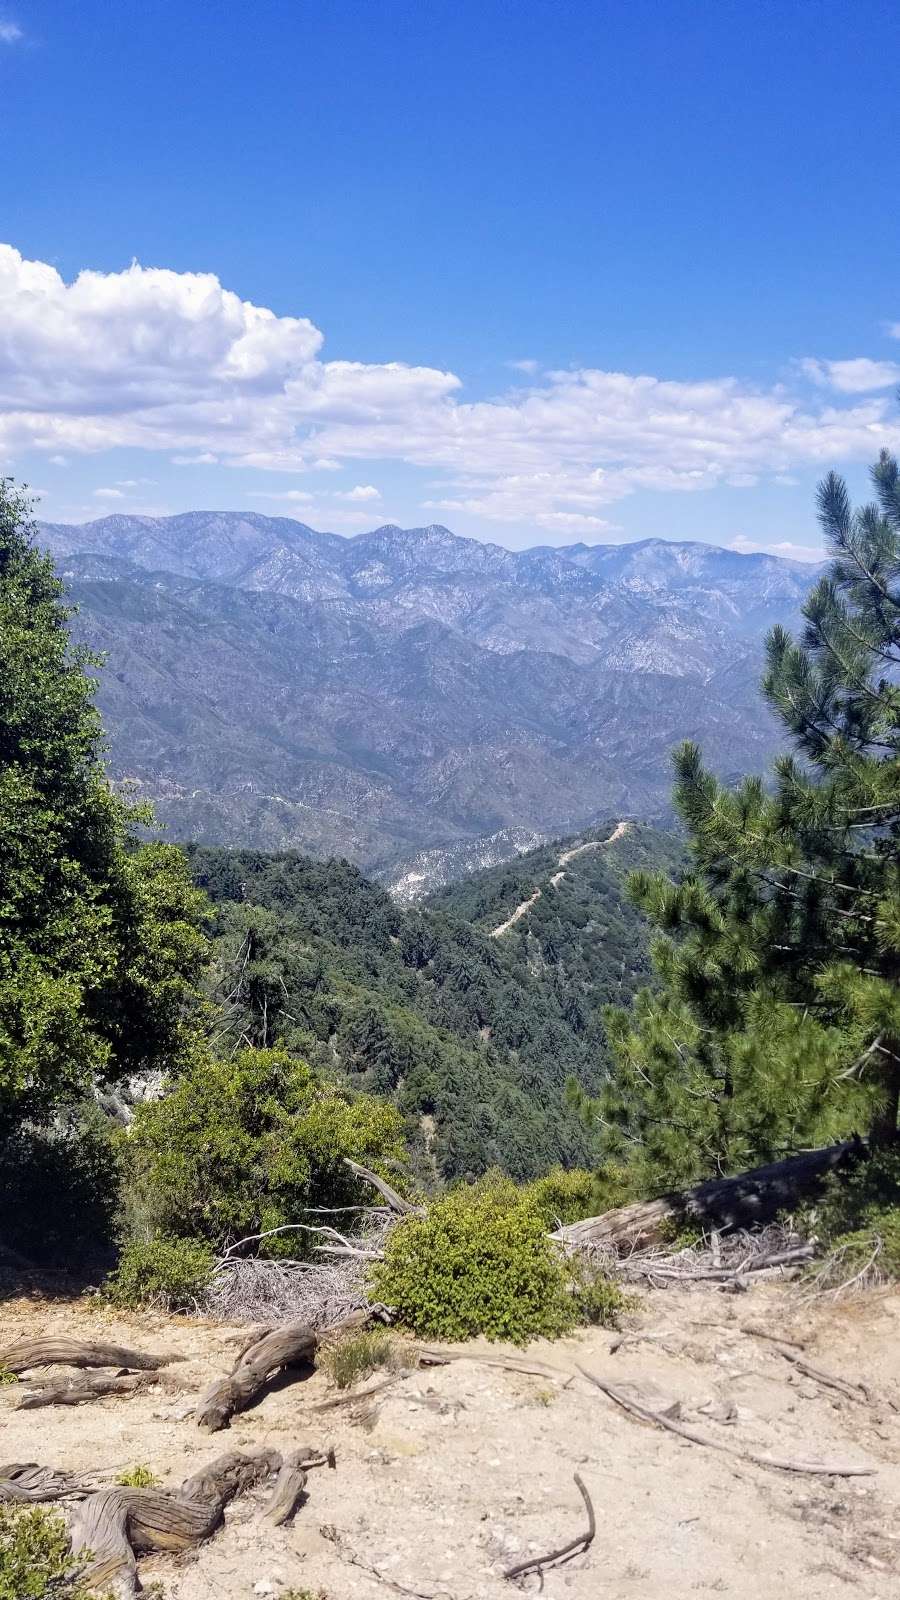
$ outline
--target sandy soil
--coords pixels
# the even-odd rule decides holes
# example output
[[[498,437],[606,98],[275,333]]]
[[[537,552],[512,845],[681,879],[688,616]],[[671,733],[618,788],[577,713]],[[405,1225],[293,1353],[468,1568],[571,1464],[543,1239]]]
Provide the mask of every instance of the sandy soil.
[[[223,1531],[189,1558],[145,1559],[141,1577],[161,1581],[166,1600],[246,1600],[304,1588],[336,1600],[377,1600],[391,1594],[442,1600],[490,1600],[515,1593],[502,1568],[574,1537],[585,1521],[572,1473],[580,1471],[596,1506],[599,1532],[590,1551],[544,1577],[548,1600],[674,1600],[710,1593],[750,1600],[780,1595],[884,1600],[897,1595],[900,1563],[900,1408],[900,1340],[900,1292],[887,1292],[844,1303],[801,1303],[795,1289],[767,1286],[736,1296],[703,1289],[658,1291],[645,1297],[618,1349],[604,1331],[529,1350],[529,1357],[553,1365],[557,1378],[512,1373],[469,1359],[411,1373],[367,1407],[315,1415],[311,1407],[330,1393],[324,1374],[277,1383],[225,1434],[205,1437],[188,1416],[191,1400],[211,1376],[229,1366],[243,1330],[148,1315],[122,1319],[83,1303],[7,1301],[0,1306],[0,1341],[55,1330],[175,1350],[188,1359],[170,1370],[169,1387],[78,1408],[17,1411],[17,1385],[0,1389],[3,1458],[80,1468],[149,1465],[172,1487],[226,1447],[334,1442],[338,1470],[310,1473],[307,1498],[290,1529],[260,1524],[260,1498],[234,1503]],[[683,1418],[729,1444],[791,1456],[872,1466],[871,1478],[818,1478],[767,1470],[686,1442],[628,1416],[576,1374],[576,1360],[659,1406],[680,1399]],[[870,1386],[875,1404],[857,1404],[801,1375],[764,1339],[742,1331],[749,1323],[805,1341],[809,1361]],[[352,1553],[378,1570],[378,1578],[352,1562]]]

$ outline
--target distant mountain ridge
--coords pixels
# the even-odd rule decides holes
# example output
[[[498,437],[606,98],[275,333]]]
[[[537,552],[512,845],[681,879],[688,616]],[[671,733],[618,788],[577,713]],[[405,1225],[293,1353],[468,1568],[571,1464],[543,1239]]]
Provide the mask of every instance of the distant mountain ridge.
[[[344,854],[395,882],[413,856],[501,836],[499,844],[471,854],[472,864],[492,858],[507,834],[512,854],[525,836],[572,832],[614,812],[653,817],[668,803],[670,747],[683,737],[699,738],[720,773],[757,769],[775,749],[776,730],[756,691],[764,633],[774,620],[794,624],[817,569],[775,557],[653,539],[633,544],[510,550],[455,535],[440,525],[406,530],[387,525],[351,538],[316,531],[292,519],[240,513],[196,512],[165,518],[112,515],[84,525],[40,524],[40,538],[54,556],[78,606],[77,634],[109,657],[98,697],[110,732],[112,773],[135,781],[176,837]],[[443,878],[433,859],[424,882]]]

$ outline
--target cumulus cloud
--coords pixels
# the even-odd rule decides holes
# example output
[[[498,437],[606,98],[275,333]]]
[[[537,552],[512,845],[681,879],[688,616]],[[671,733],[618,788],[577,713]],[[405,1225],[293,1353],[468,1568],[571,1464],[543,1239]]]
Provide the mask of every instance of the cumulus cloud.
[[[851,394],[872,392],[894,387],[900,382],[900,365],[894,362],[859,357],[845,360],[823,360],[808,358],[799,363],[805,374],[818,384],[830,387],[841,393]]]
[[[118,487],[112,486],[101,486],[93,490],[93,494],[94,498],[107,501],[117,501],[125,499],[126,495],[124,490]]]
[[[353,502],[364,502],[377,500],[381,498],[381,491],[373,485],[357,485],[348,491],[335,491],[335,498]]]
[[[437,367],[325,359],[323,334],[303,316],[281,316],[242,299],[210,273],[184,273],[133,264],[120,272],[83,271],[70,284],[49,264],[26,260],[11,246],[0,246],[0,451],[9,459],[27,449],[70,457],[118,448],[164,451],[179,465],[220,465],[292,473],[337,471],[355,462],[401,462],[440,474],[442,497],[429,503],[441,511],[463,510],[495,523],[524,522],[559,530],[606,530],[606,509],[638,490],[693,492],[790,476],[798,467],[869,460],[882,444],[900,448],[891,362],[810,360],[796,373],[797,385],[755,386],[732,375],[692,382],[589,368],[530,373],[534,381],[492,398],[468,400],[457,375]],[[376,498],[375,486],[363,482],[339,494],[361,503]],[[330,519],[364,516],[348,506]]]
[[[11,20],[0,20],[0,43],[7,44],[13,44],[22,41],[24,37],[23,29],[15,22]]]

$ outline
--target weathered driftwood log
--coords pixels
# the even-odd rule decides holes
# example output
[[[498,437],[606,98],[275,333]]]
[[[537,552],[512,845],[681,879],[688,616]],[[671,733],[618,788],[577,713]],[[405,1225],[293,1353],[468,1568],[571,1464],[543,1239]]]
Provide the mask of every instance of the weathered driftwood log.
[[[78,1405],[110,1395],[133,1395],[160,1381],[156,1372],[142,1372],[109,1376],[91,1375],[65,1380],[29,1381],[27,1392],[16,1409],[34,1409],[55,1405]]]
[[[43,1338],[21,1340],[0,1352],[0,1365],[17,1374],[41,1367],[59,1365],[81,1368],[109,1368],[142,1371],[155,1371],[181,1358],[173,1354],[158,1355],[109,1344],[82,1341],[56,1335]]]
[[[650,1201],[620,1207],[594,1218],[588,1218],[562,1227],[552,1236],[570,1248],[585,1248],[595,1245],[634,1247],[659,1242],[668,1224],[692,1223],[718,1229],[759,1225],[815,1194],[828,1174],[862,1160],[867,1148],[863,1140],[856,1138],[826,1148],[807,1152],[727,1178],[709,1180],[685,1191],[667,1194]]]
[[[186,1481],[178,1492],[118,1486],[89,1495],[75,1510],[70,1526],[73,1553],[91,1552],[83,1581],[98,1592],[114,1594],[116,1600],[129,1600],[139,1592],[135,1554],[153,1551],[178,1552],[195,1546],[214,1534],[223,1521],[225,1507],[237,1495],[265,1480],[281,1468],[282,1459],[278,1451],[260,1450],[252,1453],[228,1452]]]
[[[305,1323],[289,1323],[268,1332],[242,1352],[230,1373],[216,1380],[201,1398],[196,1414],[198,1424],[208,1432],[217,1431],[228,1426],[232,1415],[245,1409],[273,1374],[287,1365],[312,1363],[318,1342],[315,1332]]]

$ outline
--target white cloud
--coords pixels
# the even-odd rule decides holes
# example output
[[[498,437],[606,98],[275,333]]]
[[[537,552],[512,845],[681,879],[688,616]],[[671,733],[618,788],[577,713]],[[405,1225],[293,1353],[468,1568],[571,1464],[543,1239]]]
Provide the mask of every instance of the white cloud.
[[[335,491],[335,498],[353,502],[364,502],[378,500],[382,497],[379,489],[372,485],[357,485],[348,491]]]
[[[844,394],[869,393],[897,386],[900,381],[900,365],[887,361],[875,360],[864,357],[842,360],[820,360],[806,357],[800,364],[802,371],[817,384],[830,387]]]
[[[25,37],[22,29],[16,22],[9,20],[0,20],[0,43],[12,44],[19,42]]]
[[[50,264],[26,261],[10,246],[0,246],[0,455],[40,449],[50,455],[96,454],[115,448],[165,451],[176,464],[229,466],[290,473],[329,472],[356,462],[405,463],[440,475],[444,498],[431,503],[442,510],[462,510],[489,522],[606,530],[607,508],[638,490],[693,492],[787,476],[800,467],[870,461],[882,444],[900,449],[900,427],[887,373],[893,363],[811,361],[797,374],[815,381],[761,388],[731,376],[689,382],[589,368],[544,372],[533,382],[492,398],[469,402],[456,375],[435,367],[325,360],[322,333],[304,317],[282,317],[242,300],[210,273],[181,273],[134,264],[119,273],[83,272],[69,285]],[[341,494],[372,500],[374,486],[364,482]],[[331,522],[365,515],[349,509],[324,513]]]
[[[772,554],[783,558],[816,563],[825,560],[827,553],[824,548],[802,545],[792,541],[760,542],[742,534],[736,534],[724,546],[741,554],[755,553]]]
[[[506,363],[507,367],[515,371],[528,375],[533,375],[538,372],[540,364],[535,358],[524,358],[523,359],[511,360]]]
[[[299,490],[277,491],[250,491],[256,497],[276,501],[300,503],[309,503],[315,498],[311,493]]]
[[[119,501],[127,498],[123,489],[113,486],[102,486],[93,490],[93,498],[109,501]]]

